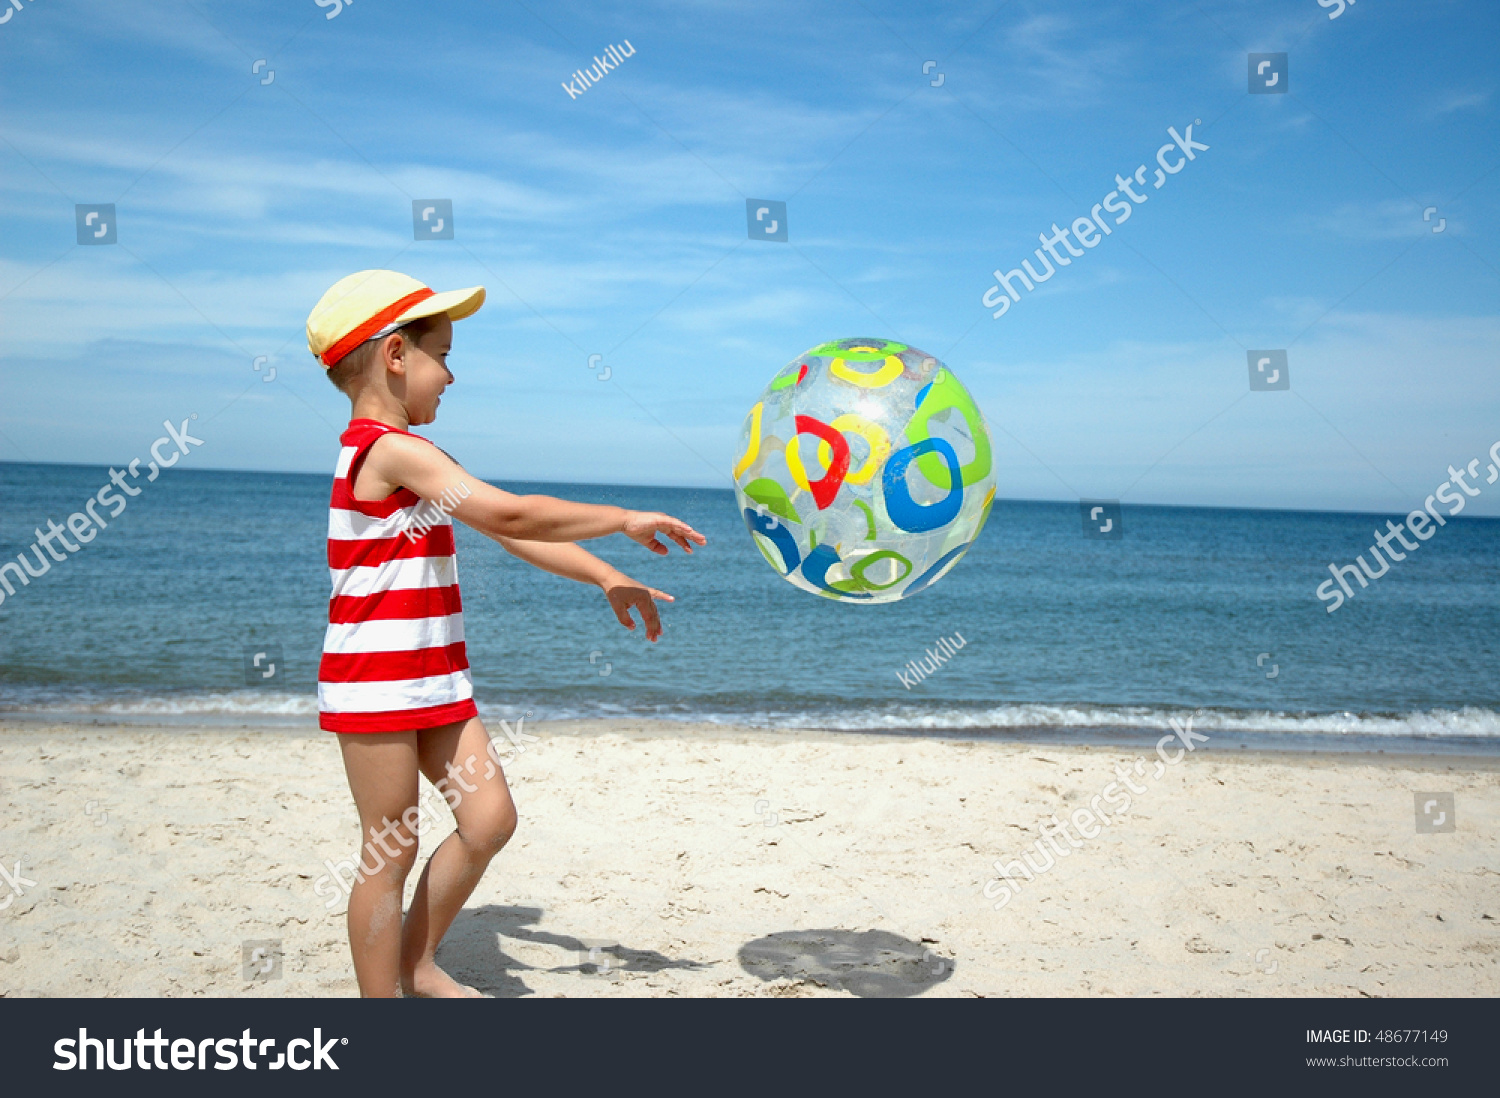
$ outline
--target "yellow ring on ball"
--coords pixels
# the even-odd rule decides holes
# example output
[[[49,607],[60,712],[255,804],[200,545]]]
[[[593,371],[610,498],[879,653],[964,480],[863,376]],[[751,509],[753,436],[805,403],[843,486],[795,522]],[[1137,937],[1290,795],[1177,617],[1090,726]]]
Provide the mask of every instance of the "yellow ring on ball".
[[[869,388],[876,388],[885,386],[901,375],[905,367],[901,359],[895,355],[887,355],[883,367],[871,374],[860,373],[850,368],[843,357],[835,358],[828,369],[831,375],[859,386]]]
[[[856,414],[846,413],[834,419],[830,425],[836,430],[859,435],[869,444],[870,452],[865,461],[858,470],[846,473],[845,483],[860,484],[867,483],[884,464],[892,450],[889,436],[885,430],[878,425]],[[819,444],[817,453],[818,459],[826,469],[832,458],[831,446],[824,441]]]
[[[752,409],[751,437],[748,449],[741,459],[736,463],[733,469],[733,476],[737,481],[740,476],[753,462],[760,450],[761,423],[763,408],[763,402],[758,402]]]
[[[786,459],[791,476],[798,487],[804,491],[812,491],[799,451],[799,436],[795,436],[786,444]],[[825,473],[831,457],[831,449],[826,442],[821,442],[819,449],[819,459],[823,464]],[[824,448],[829,448],[829,459],[824,459],[822,452]]]

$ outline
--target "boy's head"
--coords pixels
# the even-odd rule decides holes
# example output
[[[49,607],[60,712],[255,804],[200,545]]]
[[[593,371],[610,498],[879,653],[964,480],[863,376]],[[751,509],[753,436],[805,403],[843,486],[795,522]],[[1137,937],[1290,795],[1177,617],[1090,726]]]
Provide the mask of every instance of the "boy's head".
[[[486,298],[483,286],[438,294],[418,281],[392,271],[369,270],[346,277],[329,289],[310,314],[307,325],[308,343],[336,386],[358,404],[362,396],[389,397],[402,405],[411,424],[432,422],[440,393],[453,379],[445,363],[452,341],[452,321],[472,315]]]

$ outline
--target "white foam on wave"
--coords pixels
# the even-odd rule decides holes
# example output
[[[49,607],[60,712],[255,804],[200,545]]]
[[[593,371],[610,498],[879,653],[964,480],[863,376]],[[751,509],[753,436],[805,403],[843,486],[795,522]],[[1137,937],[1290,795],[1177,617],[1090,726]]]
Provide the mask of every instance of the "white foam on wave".
[[[1171,721],[1192,717],[1194,730],[1206,731],[1317,735],[1500,738],[1500,713],[1484,708],[1437,709],[1392,715],[1360,714],[1349,711],[1318,714],[1239,710],[1235,711],[1187,708],[1080,706],[1023,704],[976,710],[918,711],[885,711],[818,719],[818,726],[843,729],[893,729],[906,728],[968,730],[1070,729],[1075,730],[1169,730]]]
[[[318,711],[316,695],[275,694],[251,690],[238,692],[105,698],[83,695],[69,699],[50,698],[42,701],[0,706],[0,714],[30,717],[75,714],[99,717],[146,718],[154,717],[167,718],[212,716],[235,717],[316,717]]]
[[[1500,739],[1500,713],[1484,708],[1437,709],[1399,714],[1317,713],[1179,708],[1014,704],[981,709],[927,709],[906,705],[883,708],[754,712],[691,709],[685,706],[635,707],[616,705],[537,707],[536,720],[596,719],[613,717],[695,721],[769,728],[813,728],[844,731],[897,731],[914,730],[967,732],[1056,730],[1061,731],[1170,731],[1170,721],[1192,717],[1195,731],[1270,735],[1322,735],[1326,736]]]
[[[931,708],[903,704],[889,706],[757,711],[699,707],[686,702],[659,706],[612,703],[551,704],[511,701],[503,704],[479,703],[484,717],[513,719],[518,711],[533,710],[531,720],[652,719],[772,728],[813,728],[844,731],[886,731],[913,730],[966,732],[1047,730],[1066,731],[1169,731],[1171,721],[1192,716],[1195,731],[1271,735],[1500,739],[1500,712],[1483,707],[1441,708],[1396,714],[1287,712],[1271,710],[1221,710],[1189,707],[1011,704],[982,708]],[[317,698],[313,693],[289,694],[250,689],[218,692],[128,696],[49,694],[26,701],[13,696],[0,704],[0,715],[33,718],[114,718],[126,720],[230,719],[311,722],[318,718]]]

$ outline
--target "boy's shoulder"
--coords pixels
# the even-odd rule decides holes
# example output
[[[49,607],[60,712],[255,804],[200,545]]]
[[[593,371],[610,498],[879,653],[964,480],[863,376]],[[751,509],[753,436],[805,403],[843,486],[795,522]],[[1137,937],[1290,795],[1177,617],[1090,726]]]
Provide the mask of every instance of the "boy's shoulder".
[[[423,436],[395,428],[389,428],[379,434],[368,447],[369,459],[385,470],[400,469],[405,470],[417,465],[441,464],[443,459],[458,465],[454,458],[431,441]]]

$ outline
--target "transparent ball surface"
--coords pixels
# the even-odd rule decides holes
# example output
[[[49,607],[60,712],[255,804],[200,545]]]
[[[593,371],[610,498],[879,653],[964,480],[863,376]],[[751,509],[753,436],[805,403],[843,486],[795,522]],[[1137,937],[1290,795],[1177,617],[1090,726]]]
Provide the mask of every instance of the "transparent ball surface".
[[[795,358],[769,384],[747,416],[733,472],[738,503],[750,534],[770,566],[795,586],[840,602],[892,602],[923,590],[948,572],[977,538],[991,509],[995,488],[990,436],[981,412],[954,373],[934,357],[902,343],[862,338],[826,342]]]

